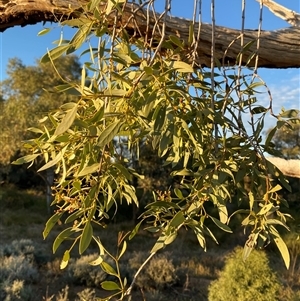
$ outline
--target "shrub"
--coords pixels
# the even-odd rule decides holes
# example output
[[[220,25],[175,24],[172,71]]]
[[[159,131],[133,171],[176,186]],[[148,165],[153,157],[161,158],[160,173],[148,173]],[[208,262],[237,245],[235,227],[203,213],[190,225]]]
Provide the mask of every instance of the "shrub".
[[[151,261],[144,268],[137,278],[136,281],[136,285],[142,288],[147,289],[155,289],[160,290],[171,286],[175,283],[177,279],[174,266],[171,260],[167,258],[170,257],[170,254],[161,254],[151,259]],[[133,273],[138,269],[145,259],[146,255],[141,252],[137,253],[134,253],[133,257],[129,261],[130,269],[135,270]]]
[[[93,266],[89,264],[100,255],[96,254],[86,255],[72,261],[71,262],[68,267],[68,277],[73,284],[86,285],[90,287],[98,286],[107,278],[107,274],[102,270],[100,266]]]
[[[14,280],[13,282],[7,281],[5,281],[2,285],[1,300],[8,301],[28,301],[32,300],[33,295],[32,292],[31,287],[27,285],[25,287],[24,285],[24,281],[22,280]]]
[[[88,288],[86,289],[85,289],[77,294],[79,298],[80,299],[75,299],[78,301],[87,301],[85,300],[92,301],[97,301],[98,299],[96,298],[96,294],[95,290],[93,290]]]
[[[208,299],[211,301],[225,301],[229,300],[250,301],[254,300],[259,301],[272,301],[277,300],[276,297],[280,287],[275,273],[270,268],[266,254],[262,251],[253,250],[248,259],[244,262],[242,258],[242,248],[238,247],[226,258],[224,270],[220,272],[219,280],[213,281],[209,288],[209,294]]]
[[[4,245],[1,249],[1,255],[4,256],[13,256],[11,255],[17,256],[22,255],[26,256],[31,257],[34,255],[35,250],[35,246],[32,240],[28,239],[22,239],[18,240],[14,240],[9,244]]]
[[[20,239],[18,240],[14,240],[9,244],[4,245],[0,250],[0,256],[23,256],[27,259],[32,262],[34,261],[39,264],[40,263],[46,263],[49,259],[49,255],[48,257],[44,255],[40,248],[30,239]]]
[[[57,301],[69,301],[68,296],[69,290],[69,286],[66,285],[65,288],[62,289],[58,294],[55,299]]]
[[[4,282],[6,280],[12,282],[15,280],[22,280],[26,282],[24,283],[33,283],[37,281],[39,276],[37,268],[33,265],[33,263],[28,261],[25,257],[21,255],[21,256],[0,257],[0,283]]]

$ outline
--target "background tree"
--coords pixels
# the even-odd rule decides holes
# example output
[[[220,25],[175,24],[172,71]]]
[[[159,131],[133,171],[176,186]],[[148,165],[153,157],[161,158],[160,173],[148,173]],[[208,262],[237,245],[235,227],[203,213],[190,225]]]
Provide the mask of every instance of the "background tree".
[[[286,124],[278,130],[276,132],[274,136],[272,141],[275,145],[275,149],[280,151],[285,159],[300,159],[300,125],[298,124],[290,125]]]
[[[28,128],[38,127],[39,120],[52,110],[60,106],[64,103],[76,100],[76,96],[54,93],[53,88],[63,82],[51,64],[41,64],[38,60],[35,66],[26,66],[19,59],[15,58],[9,61],[7,68],[7,78],[0,83],[1,97],[0,123],[1,127],[0,137],[1,145],[0,160],[2,177],[9,177],[8,181],[23,183],[23,187],[28,186],[28,181],[31,181],[33,175],[28,176],[28,171],[24,168],[16,167],[12,167],[10,163],[12,159],[28,153],[28,149],[22,147],[26,139],[30,139],[34,136],[32,132],[28,131]],[[79,80],[81,69],[78,57],[74,56],[69,56],[60,60],[60,65],[58,68],[60,76],[73,81]]]

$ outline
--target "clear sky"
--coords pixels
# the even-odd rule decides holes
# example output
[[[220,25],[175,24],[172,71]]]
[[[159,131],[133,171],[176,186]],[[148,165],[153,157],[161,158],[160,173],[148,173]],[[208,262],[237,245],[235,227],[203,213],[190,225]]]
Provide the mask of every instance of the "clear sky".
[[[44,36],[37,36],[37,33],[44,28],[42,24],[11,28],[0,34],[0,81],[6,77],[5,69],[9,58],[16,57],[20,58],[26,65],[34,64],[35,60],[40,58],[49,49],[53,48],[53,41],[59,39],[62,29],[65,37],[70,38],[73,34],[73,30],[69,28],[60,28],[58,24],[52,23],[44,26],[54,28],[51,32]],[[259,70],[259,74],[267,84],[272,93],[274,104],[275,112],[279,112],[282,106],[286,108],[300,108],[300,69],[265,69],[263,68]],[[225,26],[238,29],[241,27],[241,6],[242,0],[215,0],[216,24],[221,26]],[[246,18],[245,23],[247,29],[257,29],[259,21],[259,3],[255,0],[246,0]],[[193,7],[193,0],[172,0],[171,15],[190,19],[192,15]],[[266,8],[264,8],[263,21],[263,30],[274,30],[290,26],[289,24],[275,16]],[[210,0],[202,0],[202,21],[210,24]],[[300,0],[276,0],[276,2],[286,6],[296,12],[300,12]],[[164,7],[164,0],[156,0],[158,11]],[[267,95],[261,95],[261,101],[268,101]],[[270,56],[273,52],[270,48]]]

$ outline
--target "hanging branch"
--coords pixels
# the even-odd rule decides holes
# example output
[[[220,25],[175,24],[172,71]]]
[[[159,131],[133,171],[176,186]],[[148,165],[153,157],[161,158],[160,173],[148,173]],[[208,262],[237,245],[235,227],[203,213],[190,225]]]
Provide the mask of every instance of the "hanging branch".
[[[89,2],[85,0],[16,0],[12,1],[0,0],[0,31],[4,31],[9,28],[19,25],[24,26],[31,24],[48,21],[57,22],[72,18],[78,18],[82,13],[82,7]],[[300,27],[294,27],[292,28],[286,28],[275,31],[262,31],[260,38],[260,49],[259,54],[258,67],[275,68],[300,68]],[[124,8],[124,12],[118,18],[118,28],[125,28],[136,40],[142,35],[147,37],[150,41],[151,39],[159,41],[161,36],[160,32],[163,24],[166,20],[165,30],[165,34],[167,38],[172,35],[181,38],[188,46],[189,30],[191,20],[168,16],[159,22],[154,30],[154,26],[160,15],[154,13],[150,14],[149,25],[147,25],[147,14],[146,10],[140,9],[133,13],[139,5],[132,3],[127,3]],[[232,29],[225,27],[215,26],[215,57],[222,61],[225,50],[230,46],[224,59],[225,65],[237,65],[236,58],[240,51],[240,45],[238,37],[240,36],[240,30]],[[211,56],[211,39],[212,25],[203,23],[201,27],[200,39],[197,49],[197,66],[210,66]],[[244,30],[244,44],[257,39],[257,30]],[[246,65],[249,57],[255,50],[253,47],[243,53],[243,59],[242,64]],[[189,55],[194,50],[187,47],[186,52],[187,61],[194,59]],[[113,27],[115,14],[113,12],[109,21]],[[252,67],[256,64],[252,59],[247,66]],[[193,27],[197,36],[198,24]]]
[[[293,26],[298,27],[300,27],[300,14],[296,13],[296,12],[289,9],[271,0],[256,0],[268,8],[273,14],[289,23]]]

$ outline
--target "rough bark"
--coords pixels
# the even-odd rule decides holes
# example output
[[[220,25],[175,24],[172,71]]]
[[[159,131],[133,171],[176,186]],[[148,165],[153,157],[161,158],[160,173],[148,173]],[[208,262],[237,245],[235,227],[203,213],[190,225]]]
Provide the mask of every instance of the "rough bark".
[[[3,31],[11,27],[19,25],[24,26],[44,21],[58,22],[70,18],[77,18],[82,10],[82,6],[86,4],[88,0],[0,0],[0,31]],[[300,68],[300,27],[283,28],[277,31],[264,31],[261,33],[258,66],[270,68]],[[215,37],[216,43],[214,56],[227,65],[234,65],[236,62],[236,58],[241,50],[239,37],[241,33],[239,30],[216,26]],[[118,27],[124,26],[130,34],[134,34],[137,39],[141,35],[147,35],[151,38],[152,30],[155,20],[153,16],[150,18],[151,30],[147,32],[146,19],[146,14],[144,10],[139,10],[133,15],[132,11],[138,7],[133,4],[127,4],[124,9],[124,13],[119,18]],[[197,51],[197,64],[210,67],[212,27],[209,23],[208,24],[201,24],[201,33],[199,45]],[[173,17],[168,17],[166,27],[166,36],[174,35],[185,41],[188,41],[190,20]],[[244,35],[244,43],[257,39],[257,31],[253,30],[245,30]],[[243,54],[243,64],[245,65],[255,49],[255,44]],[[154,31],[155,38],[160,39],[160,32],[158,28]],[[255,63],[254,59],[247,63],[249,67],[253,67]],[[113,25],[113,15],[111,21]],[[198,25],[194,26],[197,30]],[[228,47],[232,42],[232,46]]]
[[[273,164],[286,176],[298,178],[300,178],[300,160],[286,160],[281,158],[271,157],[266,158]]]

